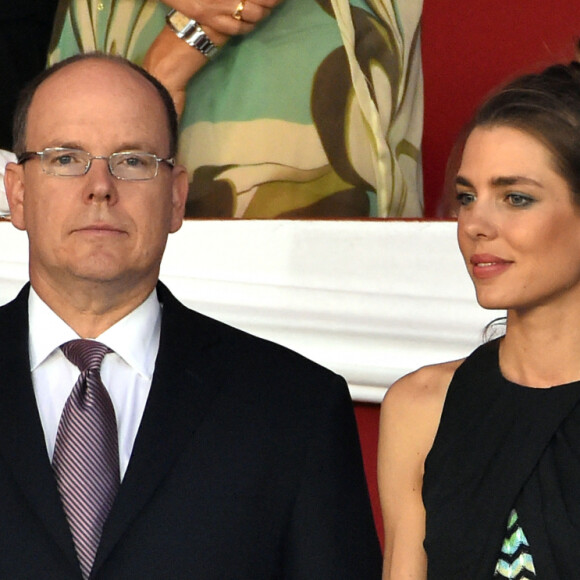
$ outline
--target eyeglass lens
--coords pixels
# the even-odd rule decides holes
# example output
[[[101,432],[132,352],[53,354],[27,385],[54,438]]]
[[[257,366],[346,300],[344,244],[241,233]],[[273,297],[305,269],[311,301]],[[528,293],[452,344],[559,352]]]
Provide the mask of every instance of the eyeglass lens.
[[[154,178],[157,174],[158,161],[155,155],[143,152],[121,152],[112,154],[108,157],[94,156],[85,151],[72,149],[50,148],[44,150],[41,155],[42,168],[47,173],[62,176],[80,176],[86,174],[90,168],[93,159],[106,159],[110,170],[111,174],[120,179],[131,180],[145,180]]]

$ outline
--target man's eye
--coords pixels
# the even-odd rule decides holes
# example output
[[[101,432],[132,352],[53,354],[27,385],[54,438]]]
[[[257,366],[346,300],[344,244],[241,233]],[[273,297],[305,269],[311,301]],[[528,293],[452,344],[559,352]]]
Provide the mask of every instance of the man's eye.
[[[143,158],[138,156],[130,156],[125,158],[122,162],[126,165],[130,167],[137,168],[146,165]]]
[[[56,151],[50,153],[45,156],[45,162],[48,162],[49,165],[57,167],[64,167],[74,165],[85,165],[86,161],[80,153],[76,153],[73,151],[66,151],[60,152]]]
[[[114,164],[116,167],[123,168],[127,170],[138,170],[147,169],[155,163],[154,158],[145,155],[137,154],[125,154],[120,156],[115,160]]]
[[[75,158],[72,155],[68,154],[64,154],[58,156],[53,159],[53,164],[64,166],[62,165],[68,165],[75,162]]]

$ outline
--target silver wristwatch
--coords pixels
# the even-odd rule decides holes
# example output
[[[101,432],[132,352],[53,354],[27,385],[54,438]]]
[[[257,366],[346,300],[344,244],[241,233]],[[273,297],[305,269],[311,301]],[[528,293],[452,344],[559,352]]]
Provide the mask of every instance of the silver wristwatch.
[[[211,41],[197,21],[189,19],[185,14],[175,10],[171,10],[166,17],[166,21],[168,25],[175,33],[179,37],[192,47],[196,49],[209,59],[215,56],[220,49]]]

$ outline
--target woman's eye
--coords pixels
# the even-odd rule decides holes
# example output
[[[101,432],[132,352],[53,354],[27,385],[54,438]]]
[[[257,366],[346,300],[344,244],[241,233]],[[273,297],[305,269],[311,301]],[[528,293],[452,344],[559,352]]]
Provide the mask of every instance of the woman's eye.
[[[459,204],[463,206],[467,206],[475,200],[475,195],[471,193],[467,192],[459,192],[456,194],[456,198]]]
[[[519,193],[510,193],[507,195],[507,199],[510,204],[515,207],[525,207],[531,205],[535,200],[530,196],[525,194]]]

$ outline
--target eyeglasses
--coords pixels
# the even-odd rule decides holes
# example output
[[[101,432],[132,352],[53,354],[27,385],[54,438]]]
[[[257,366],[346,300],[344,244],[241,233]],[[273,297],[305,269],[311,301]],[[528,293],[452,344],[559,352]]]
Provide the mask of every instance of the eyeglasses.
[[[165,159],[151,153],[136,151],[127,151],[117,152],[107,156],[95,156],[81,149],[55,147],[36,152],[25,152],[18,156],[18,164],[22,164],[34,157],[40,157],[42,171],[47,174],[64,177],[76,177],[85,175],[89,170],[94,159],[107,159],[108,168],[111,174],[117,179],[131,181],[140,181],[151,180],[157,176],[160,161],[172,167],[175,165],[175,160],[171,158]]]

